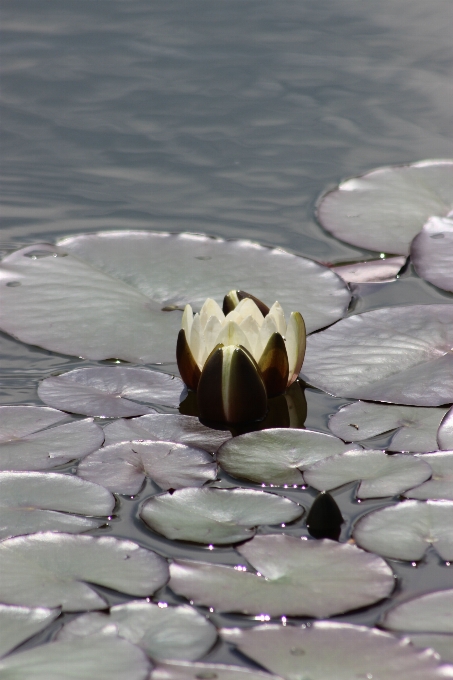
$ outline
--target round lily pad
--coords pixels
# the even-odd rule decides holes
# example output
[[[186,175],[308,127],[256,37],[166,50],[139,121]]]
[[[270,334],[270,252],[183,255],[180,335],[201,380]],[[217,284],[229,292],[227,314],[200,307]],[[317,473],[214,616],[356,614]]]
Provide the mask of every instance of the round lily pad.
[[[99,634],[106,635],[111,634],[125,639],[132,643],[140,646],[153,660],[163,660],[168,659],[194,661],[205,655],[214,644],[217,638],[216,628],[203,616],[190,606],[185,605],[173,607],[165,605],[159,605],[145,601],[133,601],[113,606],[108,613],[93,612],[82,615],[68,622],[59,631],[57,640],[72,640]]]
[[[144,597],[152,594],[168,580],[168,569],[166,561],[151,551],[147,550],[128,540],[121,540],[113,537],[75,536],[67,534],[44,532],[0,541],[0,569],[2,576],[0,583],[0,601],[5,603],[36,607],[40,606],[51,607],[61,606],[63,611],[77,611],[103,609],[107,607],[106,601],[85,582],[96,584],[132,595]]]
[[[429,546],[433,547],[443,560],[453,560],[453,501],[426,501],[408,500],[393,506],[383,508],[369,513],[360,519],[355,528],[353,536],[359,546],[365,549],[389,558],[413,561],[421,560]]]
[[[273,616],[312,616],[318,618],[335,615],[349,610],[370,605],[389,595],[394,586],[394,577],[391,569],[379,556],[369,554],[350,544],[339,544],[328,539],[304,541],[299,538],[283,535],[257,536],[237,550],[260,574],[221,565],[177,559],[170,567],[171,578],[169,586],[177,593],[183,595],[197,604],[212,607],[219,612],[238,612],[255,615],[263,613]]]
[[[42,470],[55,467],[75,459],[82,458],[102,445],[104,438],[103,430],[90,419],[76,421],[53,427],[49,427],[68,417],[66,413],[45,407],[25,406],[2,406],[0,410],[0,470]]]
[[[304,481],[301,471],[316,462],[322,459],[350,449],[359,449],[358,445],[345,445],[341,440],[334,436],[314,431],[288,428],[274,428],[245,434],[234,438],[222,445],[217,454],[218,463],[227,473],[235,477],[246,479],[254,482],[277,485],[302,485]]]
[[[255,527],[263,524],[270,525],[290,522],[301,517],[305,511],[300,505],[280,496],[251,489],[188,488],[177,491],[171,494],[150,497],[143,506],[140,515],[149,528],[172,540],[181,540],[200,543],[221,545],[247,540],[255,534]]]
[[[453,589],[430,592],[410,599],[387,610],[382,621],[382,626],[387,629],[395,631],[433,633],[453,633]]]
[[[396,429],[387,447],[389,451],[425,452],[436,451],[438,447],[436,437],[440,423],[448,409],[389,405],[358,401],[342,408],[329,419],[329,429],[337,436],[346,441],[360,441]]]
[[[159,664],[151,673],[150,680],[282,680],[276,676],[243,667],[219,664],[179,662],[179,663],[172,662],[172,663]]]
[[[143,415],[153,410],[138,402],[152,403],[177,408],[184,385],[178,377],[147,369],[117,366],[115,367],[97,367],[77,369],[61,375],[43,380],[38,388],[38,394],[43,402],[70,412],[103,417],[118,417]]]
[[[332,267],[332,271],[338,274],[344,280],[349,283],[385,282],[395,280],[396,276],[406,262],[406,257],[391,257],[386,258]]]
[[[453,292],[453,219],[437,217],[431,217],[423,227],[421,231],[413,240],[411,246],[411,260],[418,274],[429,282],[449,292]]]
[[[381,680],[438,680],[453,676],[453,667],[443,668],[434,656],[424,653],[392,635],[373,628],[345,623],[322,621],[306,626],[285,626],[269,624],[245,629],[222,629],[221,634],[225,640],[236,645],[239,650],[270,671],[278,674],[286,680],[371,680],[375,678]]]
[[[48,472],[0,472],[0,539],[40,531],[58,531],[72,533],[78,533],[94,529],[105,523],[105,519],[96,519],[95,517],[106,517],[111,513],[115,505],[115,500],[112,494],[101,486],[79,479],[75,476]]]
[[[301,311],[309,332],[325,326],[343,316],[349,304],[350,294],[344,282],[326,267],[305,258],[245,241],[227,241],[202,235],[124,231],[82,235],[64,239],[55,246],[40,244],[26,247],[4,258],[1,265],[2,306],[0,312],[0,328],[23,341],[58,352],[97,360],[116,358],[138,363],[174,362],[176,339],[181,320],[180,310],[188,303],[197,311],[210,296],[220,302],[229,290],[238,289],[250,292],[268,304],[273,304],[278,290],[278,300],[286,311]],[[34,257],[36,249],[46,256]],[[9,286],[12,281],[21,285]]]
[[[322,197],[318,206],[317,215],[321,225],[339,239],[356,246],[376,251],[407,255],[411,241],[422,228],[428,217],[433,215],[446,216],[453,208],[453,161],[445,160],[428,160],[406,165],[382,167],[363,175],[346,180],[335,189]]]
[[[115,493],[134,495],[139,492],[146,477],[150,477],[155,482],[164,490],[204,485],[207,481],[215,480],[217,475],[217,466],[210,454],[201,449],[171,442],[151,441],[140,442],[136,441],[113,444],[102,448],[86,457],[78,466],[78,475],[82,478],[100,484]]]
[[[444,662],[448,662],[453,664],[453,634],[414,633],[409,636],[411,643],[420,648],[425,649],[427,648],[433,650],[440,658]]]
[[[450,350],[453,345],[453,305],[444,304],[383,308],[350,317],[339,322],[329,329],[313,335],[307,339],[307,350],[302,376],[308,383],[336,396],[419,406],[439,406],[453,401],[453,354]]]
[[[425,482],[420,486],[413,488],[404,494],[409,498],[422,500],[435,499],[439,500],[441,499],[453,501],[453,450],[446,452],[436,452],[428,454],[418,455],[417,458],[424,461],[429,464],[433,471],[432,478]]]
[[[60,613],[60,609],[50,609],[41,607],[37,608],[22,607],[18,606],[0,604],[0,657],[5,655],[23,642],[48,626]]]
[[[437,438],[440,449],[445,450],[453,450],[453,407],[449,409],[449,410],[444,417],[439,427],[437,434]]]
[[[356,493],[357,497],[362,499],[392,496],[399,494],[431,477],[432,471],[430,465],[412,456],[401,454],[389,455],[379,450],[365,450],[361,451],[348,451],[322,460],[305,470],[304,479],[311,486],[320,490],[330,490],[356,480],[361,480]]]

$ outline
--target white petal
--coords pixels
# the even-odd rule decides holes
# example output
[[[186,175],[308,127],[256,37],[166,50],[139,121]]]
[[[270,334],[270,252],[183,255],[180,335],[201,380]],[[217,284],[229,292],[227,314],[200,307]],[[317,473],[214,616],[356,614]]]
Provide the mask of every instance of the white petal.
[[[193,320],[193,313],[191,305],[187,304],[185,308],[182,316],[181,327],[185,332],[187,341],[189,342]]]
[[[241,330],[245,333],[250,344],[252,353],[257,362],[262,352],[261,345],[259,341],[260,328],[256,320],[251,316],[249,316],[240,323]],[[255,355],[258,351],[258,357]]]
[[[243,330],[239,326],[236,322],[230,322],[221,329],[220,333],[217,338],[217,343],[222,343],[226,346],[231,345],[241,345],[246,348],[250,352],[252,352],[251,346],[249,341]]]
[[[220,307],[216,301],[210,298],[208,298],[204,303],[201,309],[200,314],[201,325],[202,329],[205,329],[210,317],[213,316],[217,318],[221,323],[225,317]]]
[[[190,340],[188,340],[190,349],[195,360],[201,367],[202,363],[201,358],[203,355],[205,350],[203,337],[201,327],[201,323],[199,314],[198,313],[193,317],[193,321],[190,334]]]
[[[222,324],[218,317],[212,315],[208,320],[205,327],[204,334],[204,342],[206,349],[206,355],[208,356],[218,341],[217,339],[220,332],[222,328]]]
[[[273,333],[278,332],[276,322],[274,317],[268,314],[265,318],[260,330],[259,342],[261,346],[261,354],[265,347],[270,337]]]
[[[272,306],[269,312],[268,317],[269,315],[274,318],[278,332],[284,337],[286,336],[286,323],[283,309],[277,300]]]
[[[261,326],[263,322],[263,316],[259,309],[253,300],[249,298],[244,298],[238,305],[234,310],[227,315],[228,321],[234,321],[239,324],[248,316],[252,316],[256,321],[259,326]]]
[[[286,345],[289,367],[288,385],[292,383],[297,377],[301,369],[305,353],[306,339],[306,333],[305,324],[302,316],[297,312],[292,312],[290,318],[287,329],[286,338]]]

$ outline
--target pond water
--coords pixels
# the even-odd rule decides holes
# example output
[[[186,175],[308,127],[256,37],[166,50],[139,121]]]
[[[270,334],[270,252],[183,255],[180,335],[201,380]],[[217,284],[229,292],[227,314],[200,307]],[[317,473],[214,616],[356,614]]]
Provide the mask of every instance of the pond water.
[[[354,0],[283,0],[276,2],[265,0],[141,0],[4,0],[2,25],[3,79],[3,200],[0,251],[4,254],[29,243],[54,242],[60,235],[116,229],[141,229],[202,232],[229,238],[247,238],[288,249],[327,264],[364,259],[370,252],[337,241],[318,226],[313,215],[317,196],[342,178],[382,165],[453,156],[451,129],[452,80],[451,0],[374,0],[373,4]],[[0,333],[0,404],[41,404],[35,391],[39,380],[59,371],[98,364],[26,346]],[[421,280],[410,270],[392,284],[367,284],[356,287],[350,314],[405,303],[452,302],[452,297]],[[120,518],[113,520],[109,530],[116,536],[128,536],[166,556],[193,556],[235,565],[238,556],[231,550],[181,547],[151,535],[136,517],[138,504],[155,489],[150,483],[137,500],[122,499]],[[453,572],[432,553],[418,568],[390,561],[398,578],[397,595],[453,586]],[[333,400],[316,390],[306,390],[308,413],[306,426],[327,432],[327,416],[348,400]],[[355,502],[352,485],[334,494],[348,523],[342,537],[347,538],[351,520],[386,501]],[[387,603],[335,619],[373,625]],[[244,658],[219,645],[207,658],[244,664]],[[314,496],[313,490],[276,491],[309,507]],[[213,620],[222,625],[251,625],[244,617],[214,615]],[[166,590],[159,596],[169,602],[183,601]],[[300,535],[303,519],[291,530]],[[119,601],[117,594],[106,593],[111,602]],[[26,645],[50,635],[48,631]]]

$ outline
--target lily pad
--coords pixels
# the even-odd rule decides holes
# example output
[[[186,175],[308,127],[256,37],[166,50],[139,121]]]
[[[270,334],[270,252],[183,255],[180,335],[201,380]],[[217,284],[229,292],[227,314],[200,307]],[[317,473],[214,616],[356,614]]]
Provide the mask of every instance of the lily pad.
[[[348,451],[320,461],[307,469],[304,473],[304,479],[311,486],[319,490],[330,490],[356,480],[361,480],[355,496],[361,499],[393,496],[402,493],[408,489],[420,484],[431,476],[432,472],[430,465],[412,456],[401,454],[389,455],[379,450],[365,450],[361,451]]]
[[[445,450],[453,450],[453,407],[449,409],[449,410],[444,417],[439,427],[437,434],[437,438],[440,449]]]
[[[441,409],[380,404],[358,401],[342,408],[329,419],[329,429],[337,436],[346,441],[361,441],[398,428],[387,447],[389,451],[427,452],[436,451],[438,447],[436,437],[440,423],[448,409]]]
[[[302,377],[310,384],[336,396],[419,406],[439,406],[453,401],[453,309],[453,305],[445,304],[394,307],[375,310],[344,319],[325,331],[313,335],[307,339],[307,350]]]
[[[103,430],[90,419],[81,420],[45,429],[68,417],[66,413],[45,407],[25,406],[2,406],[0,410],[0,470],[44,470],[64,464],[72,460],[82,458],[102,445],[104,438]]]
[[[274,675],[242,667],[220,664],[196,663],[171,663],[159,664],[151,673],[150,680],[282,680]]]
[[[304,481],[301,471],[318,461],[322,459],[348,450],[362,448],[357,445],[346,445],[339,439],[331,435],[313,431],[288,428],[274,428],[250,433],[236,437],[222,445],[217,454],[218,463],[227,473],[235,477],[246,479],[254,482],[277,485],[302,485]]]
[[[72,475],[44,472],[0,472],[0,539],[40,531],[59,531],[73,533],[79,533],[96,528],[105,523],[105,519],[95,519],[96,516],[109,516],[115,505],[115,500],[112,494],[101,486],[79,479]],[[90,515],[90,518],[77,515]]]
[[[119,419],[107,425],[104,430],[106,445],[127,441],[140,440],[170,441],[203,449],[211,453],[215,453],[220,445],[231,438],[231,433],[227,431],[215,430],[200,423],[197,417],[191,416],[171,414],[149,414],[139,418],[127,419]]]
[[[321,225],[339,239],[356,246],[377,251],[404,255],[408,254],[411,241],[422,228],[428,217],[434,215],[447,216],[453,208],[453,161],[445,160],[427,160],[407,165],[382,167],[360,176],[349,179],[341,183],[337,188],[323,196],[318,206],[317,215]]]
[[[332,267],[332,270],[348,283],[385,282],[394,280],[406,261],[406,257],[391,257],[389,258],[360,262],[353,264],[343,265]]]
[[[255,533],[257,525],[270,525],[291,522],[303,516],[304,510],[300,505],[280,496],[250,489],[187,488],[173,493],[150,497],[143,506],[140,515],[149,528],[172,540],[180,540],[208,544],[229,544],[250,539]]]
[[[238,612],[255,615],[265,613],[271,616],[312,616],[318,618],[335,615],[353,609],[370,605],[389,595],[394,586],[394,577],[391,569],[379,556],[369,554],[348,543],[339,544],[328,539],[306,541],[287,535],[257,536],[237,550],[261,575],[227,566],[178,559],[170,565],[171,580],[169,585],[176,593],[183,595],[197,604],[212,607],[219,612]]]
[[[446,452],[438,452],[416,456],[421,460],[429,464],[433,471],[432,478],[427,481],[420,486],[413,488],[405,494],[408,498],[421,500],[434,499],[439,500],[441,499],[453,501],[453,450]]]
[[[51,607],[61,606],[63,611],[84,611],[108,608],[107,602],[84,581],[136,596],[146,597],[152,594],[166,582],[168,577],[168,568],[165,560],[151,551],[147,550],[128,540],[122,540],[111,537],[75,536],[67,534],[45,532],[3,540],[0,544],[0,569],[2,576],[0,583],[0,601],[5,603],[36,607],[40,606]]]
[[[86,457],[78,466],[78,475],[82,478],[100,484],[115,493],[134,495],[139,492],[146,477],[149,477],[163,489],[179,489],[192,486],[201,486],[208,481],[216,480],[217,466],[210,454],[203,450],[177,443],[156,441],[114,443],[104,447]]]
[[[216,628],[203,616],[187,605],[173,607],[159,605],[144,601],[133,601],[111,607],[109,613],[94,612],[82,615],[65,624],[58,634],[57,640],[72,640],[102,634],[109,634],[123,638],[141,647],[153,660],[163,660],[167,659],[193,661],[205,655],[214,644],[217,638]]]
[[[178,408],[184,385],[178,377],[147,369],[118,366],[116,367],[97,367],[77,369],[61,375],[43,380],[38,388],[38,395],[44,403],[74,413],[104,417],[118,417],[143,415],[153,410],[136,401]]]
[[[453,663],[453,634],[436,634],[420,633],[418,634],[411,634],[409,637],[410,641],[417,647],[424,649],[428,648],[434,650],[439,656],[442,661]]]
[[[433,547],[443,560],[453,560],[453,501],[426,501],[408,500],[393,506],[383,508],[369,513],[360,519],[355,528],[353,535],[358,545],[366,550],[372,551],[385,557],[403,560],[416,561],[421,560],[429,546]]]
[[[0,660],[0,675],[11,680],[79,680],[147,680],[150,669],[150,663],[144,652],[138,647],[124,640],[107,638],[97,638],[60,642],[54,642],[16,653]]]
[[[383,627],[393,631],[435,633],[453,633],[453,589],[427,593],[410,599],[387,610],[382,622]]]
[[[60,609],[35,608],[23,607],[0,604],[0,657],[6,654],[23,642],[48,626],[60,613]]]
[[[408,644],[407,640],[401,640],[390,634],[368,627],[344,623],[322,621],[306,626],[285,626],[269,624],[246,629],[222,629],[221,634],[225,640],[236,645],[240,651],[270,671],[281,675],[286,680],[350,680],[354,679],[405,680],[439,680],[453,676],[453,667],[440,666],[439,662],[431,655],[423,653]]]
[[[437,217],[431,217],[423,227],[422,231],[413,239],[411,246],[411,260],[419,276],[442,289],[453,292],[453,219]]]
[[[202,235],[124,231],[81,235],[64,239],[56,246],[40,244],[26,247],[4,258],[1,266],[2,306],[0,312],[0,328],[23,341],[57,352],[98,360],[116,358],[138,363],[174,362],[176,337],[180,326],[181,316],[179,310],[189,303],[198,311],[208,296],[221,301],[226,293],[233,288],[249,291],[267,303],[274,303],[277,290],[280,303],[287,312],[301,311],[309,332],[325,326],[343,316],[349,304],[350,294],[343,281],[327,268],[312,261],[281,250],[268,248],[246,241],[227,241]],[[33,255],[38,250],[47,257]],[[21,285],[9,286],[12,281]]]

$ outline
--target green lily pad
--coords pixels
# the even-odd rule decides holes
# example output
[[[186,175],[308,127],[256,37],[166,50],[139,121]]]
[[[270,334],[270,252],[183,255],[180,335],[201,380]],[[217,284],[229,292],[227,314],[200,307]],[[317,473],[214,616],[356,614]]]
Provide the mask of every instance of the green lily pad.
[[[143,506],[140,515],[142,519],[148,527],[172,540],[181,540],[199,543],[220,545],[234,543],[252,538],[258,525],[270,525],[293,522],[304,514],[304,508],[288,499],[277,495],[251,489],[186,488],[173,493],[150,497]]]
[[[387,610],[382,622],[384,628],[394,631],[429,633],[453,633],[453,589],[430,592],[410,599]]]
[[[436,436],[441,421],[448,409],[389,405],[358,401],[342,408],[329,419],[329,429],[337,436],[346,441],[361,441],[392,430],[397,429],[386,448],[390,451],[427,452],[436,451],[438,447]]]
[[[425,500],[429,499],[438,500],[444,499],[453,501],[453,450],[446,452],[436,452],[428,454],[418,455],[417,458],[424,461],[429,464],[433,471],[432,478],[425,482],[420,486],[416,487],[405,493],[405,496],[412,499]]]
[[[411,246],[411,260],[417,273],[427,281],[449,292],[453,292],[453,278],[452,274],[453,256],[453,219],[437,217],[430,217],[419,234],[413,240]]]
[[[311,486],[319,490],[330,490],[356,480],[361,480],[355,496],[361,499],[394,496],[402,493],[408,489],[421,483],[431,477],[432,471],[428,463],[412,456],[401,454],[389,455],[379,450],[365,450],[361,451],[348,451],[325,459],[309,467],[304,473],[304,479]]]
[[[429,546],[433,546],[442,559],[448,561],[453,559],[453,501],[426,501],[408,500],[393,506],[383,508],[369,513],[361,518],[355,527],[353,535],[358,545],[363,548],[389,558],[413,561],[421,560]]]
[[[437,434],[437,438],[440,449],[445,450],[453,450],[453,407],[449,409],[449,410],[444,417],[439,427]]]
[[[349,304],[350,294],[344,282],[326,267],[305,258],[245,241],[227,241],[202,235],[124,231],[79,235],[61,240],[56,246],[44,244],[29,246],[7,256],[1,263],[2,306],[0,312],[0,328],[23,341],[57,352],[94,359],[118,358],[137,363],[174,362],[176,341],[181,319],[180,310],[189,302],[197,311],[209,296],[221,302],[226,293],[233,288],[249,291],[267,303],[275,302],[275,290],[283,308],[289,312],[301,311],[309,332],[325,326],[343,316]]]
[[[220,612],[239,612],[251,615],[266,613],[271,616],[312,616],[318,618],[335,615],[353,609],[370,605],[389,595],[394,586],[394,577],[391,569],[379,556],[369,554],[350,544],[342,544],[326,539],[315,541],[284,535],[257,536],[237,550],[259,573],[222,565],[184,560],[175,560],[170,567],[170,587],[177,593],[184,596],[199,605],[209,606]]]
[[[67,534],[44,532],[0,541],[0,569],[2,576],[0,583],[0,602],[35,607],[43,606],[52,608],[60,605],[63,611],[77,611],[103,609],[107,607],[106,601],[85,582],[96,584],[132,595],[144,597],[152,594],[168,580],[168,569],[166,561],[151,551],[147,550],[128,540],[122,540],[111,537],[75,536]]]
[[[36,608],[24,607],[0,604],[0,657],[5,655],[26,640],[45,628],[60,615],[60,609]]]
[[[282,680],[278,676],[242,667],[220,664],[198,663],[174,663],[159,664],[151,673],[150,680]]]
[[[444,662],[448,662],[453,664],[453,634],[436,634],[421,633],[417,634],[411,634],[409,637],[410,640],[416,647],[424,649],[428,648],[434,650],[439,657]]]
[[[395,280],[396,276],[406,262],[406,257],[391,257],[386,258],[332,267],[332,270],[348,283],[385,282]]]
[[[323,196],[318,206],[317,216],[322,226],[338,238],[350,244],[375,251],[407,255],[412,239],[422,228],[428,217],[432,215],[446,216],[453,208],[453,161],[445,160],[428,160],[406,165],[382,167],[342,182],[337,188]]]
[[[341,440],[334,436],[314,431],[288,428],[275,428],[249,433],[236,437],[222,445],[217,454],[218,463],[227,473],[235,477],[246,479],[254,482],[277,485],[300,485],[304,483],[302,470],[322,459],[348,450],[362,448],[357,445],[345,445]]]

